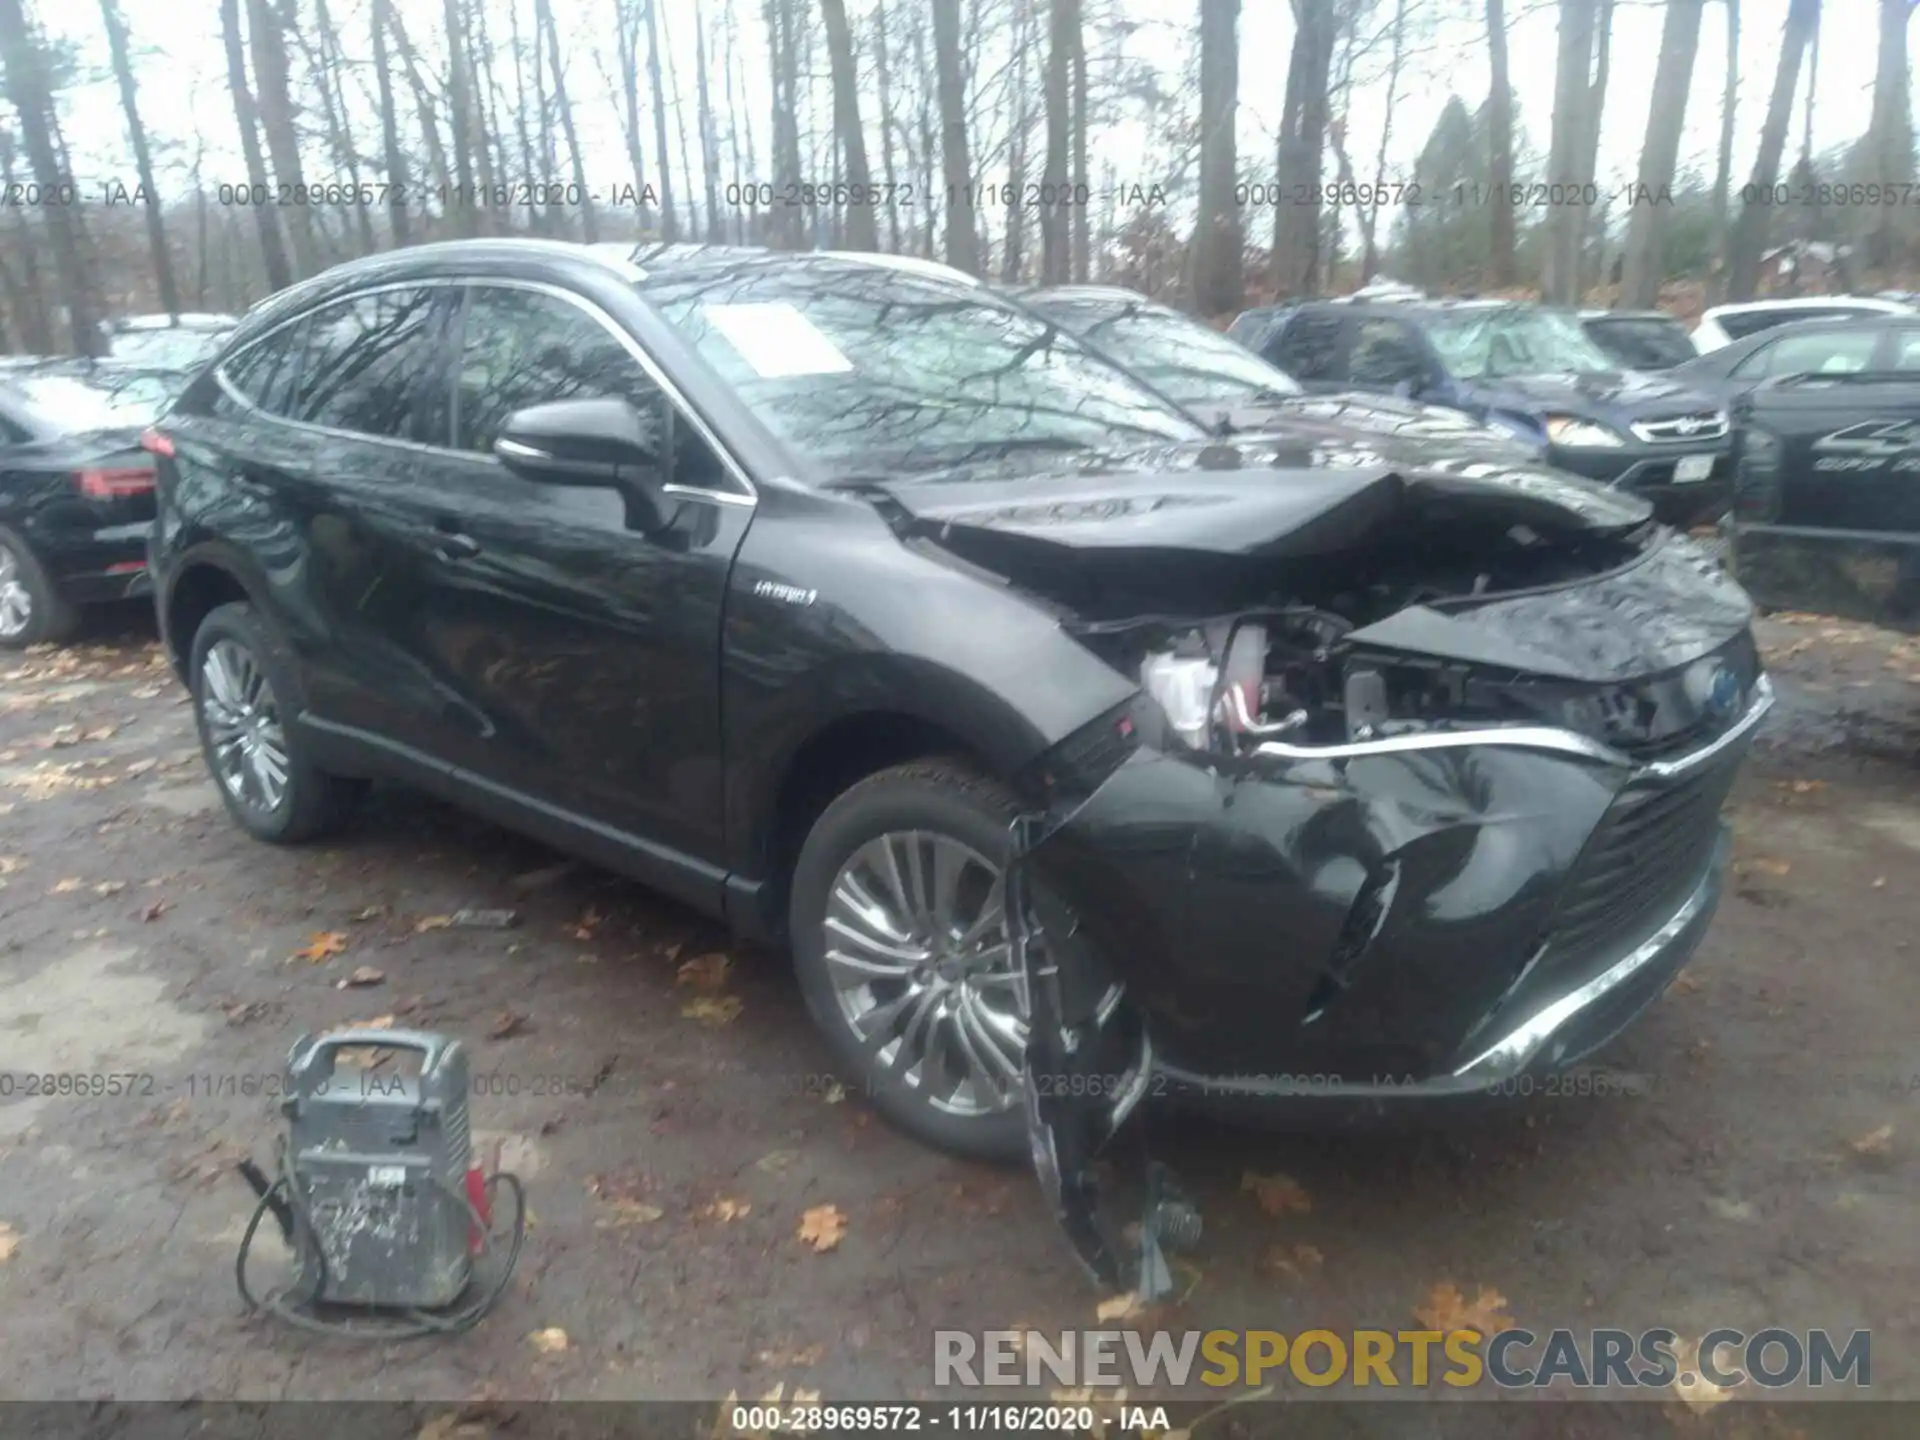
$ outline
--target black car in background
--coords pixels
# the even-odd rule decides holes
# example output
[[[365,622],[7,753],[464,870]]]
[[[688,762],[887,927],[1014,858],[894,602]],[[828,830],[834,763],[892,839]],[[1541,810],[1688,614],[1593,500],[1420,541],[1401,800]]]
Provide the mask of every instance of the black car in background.
[[[1177,311],[1120,287],[1078,285],[1034,288],[1012,292],[1019,304],[1055,323],[1112,362],[1135,375],[1214,429],[1229,434],[1253,433],[1336,439],[1378,446],[1397,439],[1411,444],[1409,453],[1429,462],[1451,448],[1461,459],[1525,463],[1534,457],[1534,448],[1474,422],[1456,410],[1360,392],[1309,394],[1289,375],[1226,336]]]
[[[1224,440],[1051,324],[977,286],[876,259],[701,247],[622,248],[483,239],[412,247],[338,267],[263,304],[147,440],[160,467],[153,559],[164,645],[190,691],[207,761],[234,820],[262,840],[297,841],[337,825],[367,778],[405,780],[618,868],[793,954],[804,1000],[841,1065],[886,1115],[925,1140],[971,1154],[1031,1155],[1055,1200],[1083,1193],[1088,1158],[1143,1098],[1285,1104],[1309,1092],[1377,1101],[1475,1093],[1580,1060],[1660,994],[1709,924],[1727,858],[1719,807],[1768,700],[1742,591],[1634,497],[1496,466],[1392,466],[1343,446]]]
[[[141,594],[148,588],[147,539],[154,512],[152,462],[138,445],[142,412],[116,408],[112,395],[67,372],[18,367],[0,372],[0,647],[13,648],[66,638],[78,627],[81,606]]]
[[[1266,358],[1312,390],[1368,389],[1453,408],[1534,445],[1551,465],[1647,498],[1667,522],[1682,526],[1720,515],[1728,497],[1728,414],[1713,398],[1668,379],[1623,369],[1590,340],[1571,313],[1506,302],[1405,300],[1386,303],[1310,302],[1251,317],[1236,329]]]
[[[1632,311],[1590,309],[1581,311],[1578,317],[1585,334],[1621,368],[1642,371],[1666,371],[1696,357],[1698,353],[1685,326],[1675,317],[1660,310]]]
[[[1726,523],[1729,563],[1756,600],[1771,607],[1833,615],[1908,630],[1920,629],[1920,372],[1873,368],[1865,371],[1790,374],[1761,382],[1736,401],[1735,502]],[[1903,356],[1908,335],[1883,334],[1881,355]],[[1908,333],[1920,343],[1920,324]]]
[[[1769,380],[1794,375],[1840,375],[1873,372],[1920,375],[1920,315],[1819,318],[1764,329],[1697,357],[1671,372],[1672,377],[1729,402]]]

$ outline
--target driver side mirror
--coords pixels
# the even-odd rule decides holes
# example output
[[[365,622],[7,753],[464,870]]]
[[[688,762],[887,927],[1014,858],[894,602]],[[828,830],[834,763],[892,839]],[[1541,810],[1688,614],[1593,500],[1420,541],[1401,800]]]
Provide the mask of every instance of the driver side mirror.
[[[628,526],[648,533],[665,526],[656,487],[664,480],[664,425],[645,416],[628,401],[609,397],[555,401],[526,407],[510,414],[493,443],[493,453],[509,471],[530,482],[569,488],[611,488],[619,491],[626,502]]]

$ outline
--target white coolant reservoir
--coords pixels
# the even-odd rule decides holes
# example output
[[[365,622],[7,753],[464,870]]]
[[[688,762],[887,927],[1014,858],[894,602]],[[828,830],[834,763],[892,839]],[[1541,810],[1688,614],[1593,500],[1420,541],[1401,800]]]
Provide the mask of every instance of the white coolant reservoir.
[[[1187,657],[1165,652],[1147,655],[1141,667],[1141,684],[1165,714],[1179,738],[1191,748],[1204,748],[1208,737],[1208,709],[1219,674],[1219,668],[1207,657]]]

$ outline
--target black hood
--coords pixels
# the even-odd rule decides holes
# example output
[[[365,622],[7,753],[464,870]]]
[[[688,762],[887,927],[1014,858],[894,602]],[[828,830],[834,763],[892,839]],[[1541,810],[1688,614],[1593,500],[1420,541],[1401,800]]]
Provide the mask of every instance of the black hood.
[[[1463,388],[1474,402],[1493,409],[1539,414],[1563,414],[1601,422],[1619,430],[1631,422],[1663,419],[1718,409],[1720,404],[1713,396],[1665,377],[1630,371],[1598,372],[1491,377],[1463,382]]]
[[[1532,464],[1495,464],[1437,446],[1419,446],[1426,459],[1384,453],[1388,446],[1256,437],[1230,444],[1186,445],[1059,463],[1044,469],[1008,462],[876,487],[915,522],[918,532],[971,551],[981,542],[1018,550],[1038,546],[1084,552],[1186,552],[1273,558],[1323,557],[1360,547],[1391,532],[1403,538],[1425,524],[1468,517],[1550,533],[1619,536],[1646,524],[1651,513],[1644,501]]]

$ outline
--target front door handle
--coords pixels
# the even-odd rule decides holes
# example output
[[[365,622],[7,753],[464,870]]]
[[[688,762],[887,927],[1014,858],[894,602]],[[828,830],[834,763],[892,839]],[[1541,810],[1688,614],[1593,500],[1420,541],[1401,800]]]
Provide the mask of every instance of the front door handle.
[[[458,532],[438,532],[434,542],[434,551],[442,560],[453,562],[474,558],[481,553],[482,546],[469,535]]]

